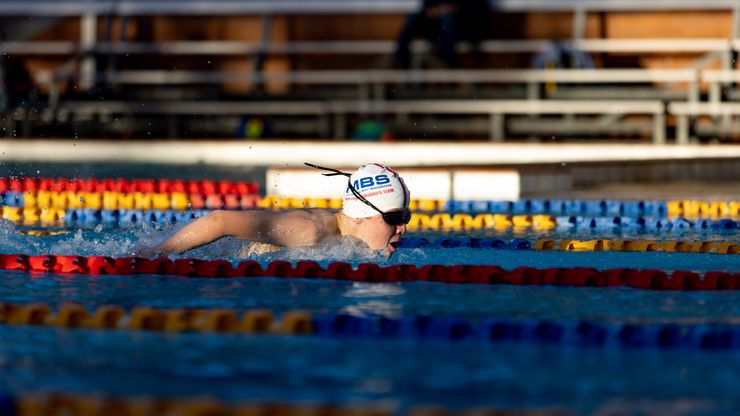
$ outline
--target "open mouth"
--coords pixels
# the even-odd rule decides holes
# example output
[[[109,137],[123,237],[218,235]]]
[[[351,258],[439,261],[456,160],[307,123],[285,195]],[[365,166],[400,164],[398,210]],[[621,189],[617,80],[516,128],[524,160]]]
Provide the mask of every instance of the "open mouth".
[[[395,250],[397,250],[397,248],[398,242],[390,242],[389,245],[391,247]]]

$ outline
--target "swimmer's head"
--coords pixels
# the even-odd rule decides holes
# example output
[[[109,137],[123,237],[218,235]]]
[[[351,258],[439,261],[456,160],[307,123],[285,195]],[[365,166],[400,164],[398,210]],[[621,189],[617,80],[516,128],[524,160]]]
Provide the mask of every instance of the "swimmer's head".
[[[374,163],[365,165],[361,167],[351,175],[332,168],[327,168],[307,163],[308,166],[332,172],[324,175],[329,176],[335,176],[340,175],[349,177],[349,181],[346,185],[341,216],[340,227],[342,234],[352,236],[361,239],[372,251],[380,251],[384,254],[389,255],[396,251],[396,245],[406,230],[406,225],[412,216],[409,210],[410,193],[403,180],[395,171],[386,166]]]
[[[342,212],[350,218],[366,218],[378,215],[382,213],[408,210],[410,199],[410,193],[403,180],[395,171],[388,167],[380,164],[373,163],[362,166],[352,174],[346,187],[343,202]],[[391,219],[391,222],[398,222]]]
[[[374,251],[382,251],[384,255],[389,255],[396,251],[396,246],[401,237],[406,231],[406,225],[410,219],[409,203],[410,199],[410,192],[403,180],[395,171],[386,166],[373,163],[361,167],[352,174],[345,190],[342,213],[354,223],[353,235],[361,239]]]

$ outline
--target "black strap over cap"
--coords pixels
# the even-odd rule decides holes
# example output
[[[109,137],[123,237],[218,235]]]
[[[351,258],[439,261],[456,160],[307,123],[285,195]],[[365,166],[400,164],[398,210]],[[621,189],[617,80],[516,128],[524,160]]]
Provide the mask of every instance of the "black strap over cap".
[[[321,175],[326,176],[335,176],[342,175],[347,177],[351,177],[351,174],[339,171],[339,170],[331,168],[324,167],[309,163],[305,162],[304,163],[304,164],[310,167],[322,170],[333,172],[334,173],[325,173]]]

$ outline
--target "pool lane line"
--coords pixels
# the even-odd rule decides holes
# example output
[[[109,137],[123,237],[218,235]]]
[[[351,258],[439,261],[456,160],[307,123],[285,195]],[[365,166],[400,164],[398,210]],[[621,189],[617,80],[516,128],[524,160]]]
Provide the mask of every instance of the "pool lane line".
[[[202,194],[178,192],[157,193],[151,192],[146,193],[142,192],[125,193],[109,191],[100,193],[67,191],[63,192],[39,191],[35,192],[14,193],[10,192],[0,195],[0,199],[6,207],[29,209],[96,209],[152,209],[161,210],[172,209],[177,210],[200,209],[230,209],[235,210],[265,208],[259,195],[253,194]]]
[[[326,208],[341,209],[342,198],[298,198],[271,196],[260,196],[247,185],[237,188],[233,183],[217,188],[211,181],[211,186],[190,186],[168,187],[159,185],[121,190],[117,188],[95,191],[88,187],[37,189],[23,191],[3,190],[0,181],[0,200],[2,204],[14,207],[51,207],[67,209],[79,208],[98,209],[214,209],[245,209],[260,208],[269,209]],[[572,200],[526,199],[515,201],[472,201],[425,199],[411,199],[410,206],[411,211],[430,214],[445,212],[456,214],[548,215],[559,216],[615,216],[668,218],[682,217],[699,219],[740,216],[740,201],[708,201],[690,200],[656,201],[589,200],[577,199]]]
[[[707,350],[740,350],[740,326],[718,323],[688,325],[671,323],[645,324],[579,321],[558,322],[546,319],[515,320],[495,318],[483,318],[477,321],[453,316],[410,315],[392,318],[374,316],[362,317],[339,313],[314,314],[297,310],[283,312],[278,319],[270,310],[200,309],[163,309],[139,306],[127,312],[120,306],[108,305],[89,311],[80,305],[72,304],[61,305],[55,314],[44,302],[21,305],[1,303],[0,323],[7,325],[44,326],[73,329],[123,330],[180,333],[185,332],[235,334],[291,335],[369,339],[492,343],[507,342],[528,342],[569,346],[632,348],[685,348]]]
[[[740,290],[740,272],[710,271],[701,273],[683,270],[670,272],[654,269],[639,269],[621,268],[602,270],[586,267],[536,269],[531,267],[519,267],[512,270],[506,270],[494,265],[438,265],[430,264],[418,267],[411,264],[401,264],[382,266],[372,263],[363,263],[355,267],[345,262],[333,262],[324,267],[313,261],[299,261],[294,264],[286,261],[273,261],[265,268],[257,261],[247,260],[234,264],[225,260],[171,259],[164,257],[153,259],[134,257],[113,258],[102,256],[92,256],[0,254],[0,270],[64,274],[115,275],[167,275],[197,278],[246,278],[255,277],[321,279],[372,283],[425,282],[464,284],[546,285],[584,287],[626,287],[649,290]]]
[[[174,192],[200,194],[212,194],[227,195],[234,194],[243,195],[259,193],[259,183],[254,181],[240,181],[197,179],[136,179],[114,178],[62,178],[0,177],[0,194],[11,192],[19,193],[44,191],[63,192],[79,192],[100,193],[108,191],[127,193],[139,192],[144,193],[151,193],[155,192],[164,193]]]
[[[580,240],[572,239],[545,239],[531,240],[515,238],[510,240],[491,238],[460,237],[452,238],[440,238],[432,240],[421,237],[404,237],[398,243],[398,248],[446,248],[502,249],[521,250],[554,251],[565,251],[574,252],[578,251],[595,252],[603,251],[626,252],[665,252],[731,254],[740,254],[740,243],[729,241],[678,241],[674,240],[664,241],[629,239],[619,239],[615,240],[605,239]]]
[[[130,397],[114,396],[97,391],[93,394],[54,392],[44,392],[35,393],[23,393],[15,395],[3,395],[0,399],[0,414],[7,416],[92,415],[105,416],[109,415],[124,416],[208,416],[285,415],[330,416],[346,415],[351,416],[389,416],[398,414],[394,409],[386,404],[369,402],[365,403],[343,404],[242,401],[238,403],[229,403],[205,396],[192,398],[139,396]],[[463,412],[446,413],[433,413],[437,416],[467,415]],[[413,410],[410,414],[421,416],[432,416],[432,413],[417,413]],[[546,413],[531,413],[541,415]]]
[[[643,200],[631,201],[623,200],[555,199],[524,199],[516,201],[464,200],[411,199],[410,210],[422,213],[433,213],[440,212],[478,214],[482,213],[512,215],[552,215],[631,216],[646,216],[664,218],[681,216],[699,218],[740,215],[740,201],[671,200],[667,201]],[[308,207],[341,207],[341,199],[301,198],[280,197],[268,195],[264,197],[262,206],[277,209],[284,209]]]
[[[540,231],[558,230],[562,231],[585,230],[603,230],[607,231],[622,230],[647,230],[657,232],[663,232],[671,230],[702,229],[731,230],[740,228],[740,222],[728,218],[715,220],[707,219],[691,220],[683,218],[667,219],[661,219],[642,217],[592,217],[570,216],[532,215],[478,214],[474,215],[445,213],[427,214],[414,213],[410,222],[407,227],[413,230],[447,230],[486,229],[506,230],[529,229]]]
[[[557,217],[546,215],[462,214],[438,213],[433,215],[414,213],[407,227],[411,230],[432,230],[455,231],[471,229],[519,230],[532,229],[538,231],[561,230],[565,231],[582,230],[645,230],[655,232],[664,232],[672,230],[700,229],[733,230],[740,228],[740,222],[730,219],[708,220],[710,219],[690,220],[681,218],[673,219],[656,219],[640,217],[608,217],[602,218],[570,216]],[[77,208],[73,209],[51,208],[29,208],[2,206],[0,210],[0,217],[18,224],[29,226],[60,227],[93,227],[100,225],[111,228],[129,228],[143,223],[162,226],[191,221],[213,211],[209,209],[198,210],[152,209],[143,210],[133,209],[99,209]]]
[[[529,405],[527,409],[515,408],[497,408],[477,406],[469,410],[462,409],[451,410],[437,404],[414,405],[409,408],[400,408],[399,404],[392,403],[387,400],[376,401],[370,400],[359,401],[355,399],[347,403],[334,403],[321,401],[301,402],[292,403],[287,401],[249,401],[241,400],[236,403],[229,403],[207,396],[185,398],[181,397],[129,396],[112,395],[98,392],[92,394],[70,393],[59,391],[44,391],[35,393],[7,394],[0,396],[0,414],[7,416],[91,415],[142,416],[331,416],[480,416],[488,415],[507,416],[575,416],[576,414],[560,408],[534,408]]]
[[[91,312],[79,304],[62,304],[55,314],[46,303],[33,303],[22,305],[7,303],[0,303],[0,323],[11,325],[24,325],[119,330],[137,330],[167,332],[225,332],[287,334],[299,335],[313,333],[311,313],[303,311],[285,311],[278,320],[270,310],[258,309],[239,311],[231,309],[172,309],[166,310],[144,306],[133,307],[130,312],[126,312],[120,305],[104,305]]]

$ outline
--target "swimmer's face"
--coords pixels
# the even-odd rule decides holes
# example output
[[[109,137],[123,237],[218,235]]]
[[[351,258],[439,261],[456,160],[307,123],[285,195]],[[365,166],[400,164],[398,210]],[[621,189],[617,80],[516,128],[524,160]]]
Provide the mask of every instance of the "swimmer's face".
[[[356,236],[365,242],[372,251],[382,251],[385,255],[389,256],[397,250],[396,244],[400,239],[402,235],[406,232],[406,225],[393,226],[386,223],[383,219],[381,215],[377,215],[370,217],[361,219]]]

